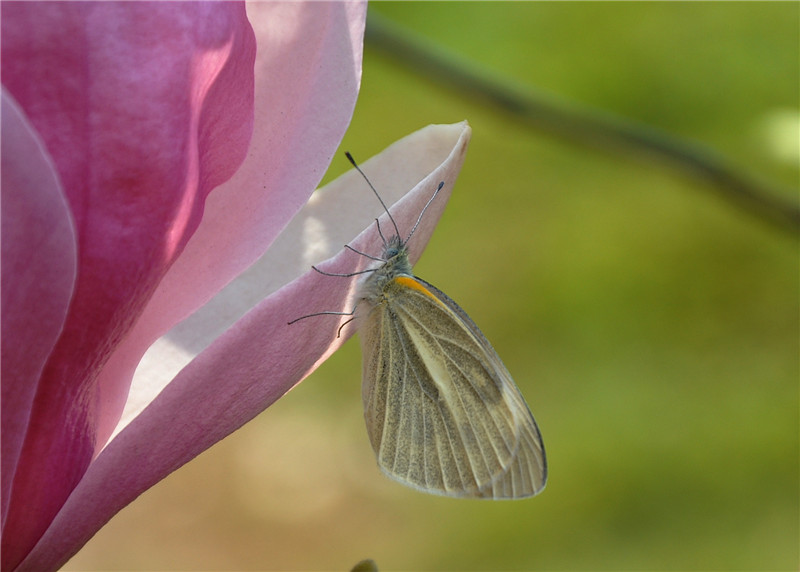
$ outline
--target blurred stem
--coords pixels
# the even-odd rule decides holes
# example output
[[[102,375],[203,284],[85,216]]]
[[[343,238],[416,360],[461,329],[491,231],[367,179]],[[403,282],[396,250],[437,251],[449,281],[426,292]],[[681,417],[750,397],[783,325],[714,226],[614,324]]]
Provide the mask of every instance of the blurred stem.
[[[485,100],[513,115],[516,120],[569,142],[620,153],[641,155],[708,185],[725,200],[775,226],[796,234],[800,233],[800,206],[786,198],[795,195],[795,190],[781,188],[750,176],[737,168],[718,153],[699,144],[673,136],[649,126],[562,102],[512,85],[508,80],[491,76],[491,74],[394,24],[372,10],[368,18],[365,39],[368,44],[384,51],[410,68],[436,82],[448,85],[462,95]]]

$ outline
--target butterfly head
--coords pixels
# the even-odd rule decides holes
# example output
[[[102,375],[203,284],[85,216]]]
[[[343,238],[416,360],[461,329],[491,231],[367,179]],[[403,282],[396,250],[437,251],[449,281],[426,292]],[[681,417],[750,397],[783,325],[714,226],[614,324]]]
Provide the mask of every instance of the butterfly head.
[[[387,262],[399,256],[404,255],[407,257],[407,248],[405,243],[399,236],[395,235],[385,242],[383,253],[381,258]]]

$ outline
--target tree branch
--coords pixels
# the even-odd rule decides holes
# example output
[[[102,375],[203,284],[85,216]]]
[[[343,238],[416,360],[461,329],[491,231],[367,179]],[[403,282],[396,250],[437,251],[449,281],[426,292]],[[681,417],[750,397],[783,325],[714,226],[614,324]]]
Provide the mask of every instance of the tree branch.
[[[437,83],[448,85],[461,95],[486,100],[533,128],[566,141],[610,152],[633,154],[647,158],[704,184],[717,192],[718,196],[748,213],[784,230],[800,235],[800,205],[786,198],[796,194],[796,189],[783,188],[754,177],[737,168],[720,154],[703,145],[670,135],[658,129],[608,114],[565,103],[513,85],[507,79],[495,77],[490,73],[397,26],[372,10],[368,17],[365,39],[368,44],[387,53],[407,66]]]

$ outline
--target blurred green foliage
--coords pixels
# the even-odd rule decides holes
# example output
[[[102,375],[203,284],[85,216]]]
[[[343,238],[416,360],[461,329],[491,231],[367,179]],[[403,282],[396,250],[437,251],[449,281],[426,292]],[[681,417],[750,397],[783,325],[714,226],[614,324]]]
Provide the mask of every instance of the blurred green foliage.
[[[526,396],[543,432],[551,470],[547,489],[535,499],[515,502],[461,501],[422,495],[385,480],[373,462],[360,414],[360,354],[353,340],[301,385],[249,425],[144,495],[98,534],[97,543],[122,534],[127,542],[165,542],[151,537],[147,502],[164,506],[185,496],[197,518],[178,519],[184,535],[169,536],[170,557],[115,554],[124,567],[345,570],[368,554],[381,570],[679,569],[798,569],[798,293],[798,241],[735,209],[704,188],[650,163],[570,145],[520,126],[510,115],[439,86],[366,46],[361,96],[343,146],[363,161],[397,139],[429,123],[470,122],[474,133],[467,160],[443,219],[415,272],[456,299],[486,333]],[[500,75],[570,101],[640,121],[717,149],[744,170],[797,189],[799,161],[780,161],[766,127],[778,111],[798,112],[800,3],[384,3],[369,8]],[[72,564],[84,568],[109,566],[91,542]],[[219,504],[197,500],[213,486],[220,486]],[[327,180],[349,168],[343,156],[338,156]],[[262,466],[253,470],[253,456],[264,455]],[[242,478],[243,466],[258,478]]]
[[[385,569],[769,569],[798,567],[798,242],[744,216],[704,188],[651,164],[571,146],[516,125],[513,117],[420,78],[387,55],[371,53],[367,45],[361,98],[343,146],[364,157],[419,125],[468,119],[474,130],[468,158],[440,227],[415,271],[452,295],[481,325],[517,379],[541,425],[551,464],[551,480],[541,498],[502,506],[408,498],[415,508],[409,526],[416,530],[384,556],[361,544]],[[797,4],[627,3],[404,4],[379,2],[369,8],[502,76],[586,106],[609,111],[703,143],[727,155],[740,168],[797,188],[799,164],[780,164],[766,152],[759,123],[779,109],[798,109],[798,31],[800,11]],[[337,386],[336,379],[356,380],[358,350],[351,346],[351,355],[336,356],[309,384]]]

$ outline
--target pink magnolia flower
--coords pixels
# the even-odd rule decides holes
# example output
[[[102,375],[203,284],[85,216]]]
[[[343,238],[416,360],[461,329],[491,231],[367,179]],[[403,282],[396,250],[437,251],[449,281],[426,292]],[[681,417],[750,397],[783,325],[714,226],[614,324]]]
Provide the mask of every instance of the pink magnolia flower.
[[[333,272],[362,268],[366,260],[340,248],[347,241],[360,251],[375,252],[377,236],[372,219],[381,209],[352,171],[323,189],[286,228],[320,180],[350,120],[359,86],[365,5],[357,3],[177,3],[4,3],[2,24],[2,568],[40,570],[60,567],[112,516],[150,486],[258,414],[308,374],[345,340],[336,336],[340,320],[305,320],[288,327],[287,320],[318,310],[347,309],[354,280],[325,277],[308,269],[314,262]],[[429,127],[403,140],[364,165],[389,204],[411,189],[391,210],[401,229],[409,229],[440,179],[447,184],[425,216],[410,247],[416,261],[442,211],[463,159],[470,132],[466,123]],[[145,353],[159,367],[138,367]],[[174,326],[192,314],[196,327]]]

